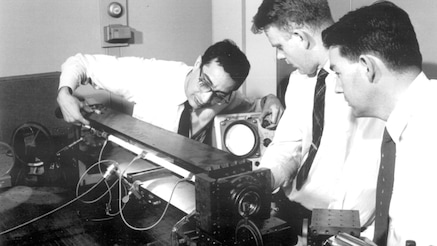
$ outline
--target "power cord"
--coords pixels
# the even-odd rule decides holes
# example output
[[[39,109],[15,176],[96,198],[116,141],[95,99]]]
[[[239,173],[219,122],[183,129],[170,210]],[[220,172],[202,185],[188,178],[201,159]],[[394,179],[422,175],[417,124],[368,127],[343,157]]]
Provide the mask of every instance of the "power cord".
[[[98,166],[100,174],[103,176],[103,180],[107,188],[105,192],[95,199],[86,201],[85,199],[80,201],[86,204],[91,204],[96,202],[103,198],[108,193],[108,199],[105,210],[107,215],[112,217],[118,215],[119,211],[115,213],[111,213],[112,192],[111,191],[116,184],[118,180],[110,185],[108,183],[107,179],[112,173],[114,169],[118,166],[118,162],[111,160],[101,160],[102,158],[103,152],[108,141],[106,140],[102,146],[99,154],[98,161],[92,165],[87,169],[85,171],[81,176],[76,186],[76,196],[80,195],[79,194],[79,187],[83,180],[90,171],[90,170],[96,166]],[[110,164],[105,173],[103,171],[101,167],[101,163],[110,163]],[[91,221],[103,221],[108,220],[113,218],[101,218],[97,219],[91,219]]]
[[[178,180],[178,181],[174,186],[172,190],[171,194],[164,210],[159,219],[153,224],[147,227],[136,227],[131,225],[126,219],[123,213],[122,207],[121,190],[121,182],[125,172],[126,172],[129,166],[133,164],[136,160],[141,159],[144,154],[145,153],[141,153],[135,157],[131,161],[120,175],[119,178],[119,192],[120,196],[119,203],[119,210],[121,219],[122,219],[126,226],[133,230],[140,231],[144,231],[149,230],[153,228],[161,222],[165,215],[169,207],[170,203],[170,202],[179,183],[187,181],[190,181],[192,177],[189,176],[189,177]]]
[[[28,225],[43,218],[56,212],[79,200],[80,199],[84,196],[86,195],[96,187],[103,181],[103,178],[92,187],[88,190],[72,200],[64,204],[59,207],[52,210],[44,214],[26,222],[19,225],[11,228],[1,232],[0,231],[0,235],[3,235],[23,227]]]

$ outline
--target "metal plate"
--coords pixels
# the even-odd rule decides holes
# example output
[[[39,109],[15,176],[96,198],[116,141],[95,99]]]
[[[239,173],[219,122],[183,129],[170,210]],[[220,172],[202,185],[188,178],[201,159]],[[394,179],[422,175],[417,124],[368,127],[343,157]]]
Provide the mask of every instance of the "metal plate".
[[[176,165],[194,174],[203,173],[209,173],[216,170],[225,169],[229,167],[250,166],[246,159],[237,158],[231,154],[221,150],[216,149],[210,146],[182,136],[176,133],[171,132],[132,117],[132,116],[118,112],[108,108],[101,110],[101,114],[92,114],[87,117],[90,121],[92,127],[105,130],[110,134],[121,136],[131,141],[134,141],[147,147],[170,157],[174,159]]]

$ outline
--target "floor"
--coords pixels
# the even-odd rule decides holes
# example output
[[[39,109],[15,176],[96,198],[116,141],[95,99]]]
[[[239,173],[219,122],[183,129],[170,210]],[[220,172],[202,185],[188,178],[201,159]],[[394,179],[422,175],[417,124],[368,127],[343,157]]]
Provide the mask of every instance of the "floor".
[[[54,186],[33,186],[20,185],[1,189],[0,190],[0,245],[159,245],[171,245],[171,229],[184,214],[175,208],[170,207],[163,219],[158,225],[148,231],[139,231],[129,228],[123,221],[120,215],[108,216],[106,211],[115,214],[118,210],[117,189],[115,189],[112,202],[108,202],[109,197],[108,193],[98,201],[88,204],[81,201],[77,201],[62,207],[76,198],[75,190],[70,187]],[[131,198],[123,210],[125,219],[134,227],[144,228],[154,224],[159,218],[164,210],[166,203],[151,205],[146,202]],[[82,199],[88,200],[94,200],[103,194],[105,187],[101,185]],[[6,230],[27,222],[51,211],[56,211],[34,222],[4,234]],[[80,192],[84,192],[91,187],[83,187]],[[113,209],[107,210],[107,203]]]

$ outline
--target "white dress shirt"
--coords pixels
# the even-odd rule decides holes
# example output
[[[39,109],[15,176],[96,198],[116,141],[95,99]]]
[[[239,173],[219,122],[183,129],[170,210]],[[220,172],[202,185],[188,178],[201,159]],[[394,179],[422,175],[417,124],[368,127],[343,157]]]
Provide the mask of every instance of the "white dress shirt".
[[[361,227],[369,225],[374,216],[376,184],[379,164],[381,142],[384,126],[384,122],[377,119],[367,118],[357,119],[353,117],[351,109],[345,100],[343,94],[335,93],[335,74],[329,68],[329,64],[325,64],[324,68],[329,74],[326,79],[325,114],[323,134],[320,145],[305,183],[299,191],[295,189],[295,176],[307,157],[312,140],[312,118],[314,91],[317,78],[303,75],[296,71],[290,75],[286,96],[286,110],[276,130],[274,140],[265,152],[261,162],[260,167],[270,168],[274,178],[274,188],[282,186],[289,199],[299,203],[311,210],[315,208],[346,209],[360,210]]]
[[[173,132],[177,132],[180,116],[184,108],[183,104],[187,99],[184,87],[187,74],[194,68],[181,62],[157,60],[134,57],[118,57],[103,55],[88,55],[78,54],[71,57],[63,64],[59,87],[68,86],[74,90],[82,83],[90,83],[95,89],[103,89],[118,95],[135,104],[133,112],[134,117]],[[229,104],[216,105],[196,110],[192,113],[192,136],[203,130],[216,114],[223,113],[248,112],[260,111],[260,100],[250,100],[238,92],[234,92]]]
[[[414,240],[419,246],[437,245],[436,227],[437,215],[437,199],[436,195],[437,183],[437,159],[436,154],[437,146],[435,142],[437,138],[437,81],[428,79],[422,72],[409,87],[407,91],[402,97],[387,120],[387,129],[396,144],[396,154],[394,184],[389,213],[390,219],[388,241],[388,245],[405,245],[406,240]]]

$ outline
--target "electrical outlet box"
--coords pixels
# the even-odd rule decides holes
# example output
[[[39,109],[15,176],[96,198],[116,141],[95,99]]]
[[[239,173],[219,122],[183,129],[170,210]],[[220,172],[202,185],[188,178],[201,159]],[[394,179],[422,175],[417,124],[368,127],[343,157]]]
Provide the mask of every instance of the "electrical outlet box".
[[[131,30],[127,22],[127,0],[100,0],[100,15],[101,43],[103,48],[112,47],[116,47],[127,46],[130,38],[131,38]]]
[[[121,43],[128,42],[131,37],[131,29],[127,26],[120,25],[116,24],[118,25],[113,25],[105,26],[104,29],[104,41],[110,43]]]

